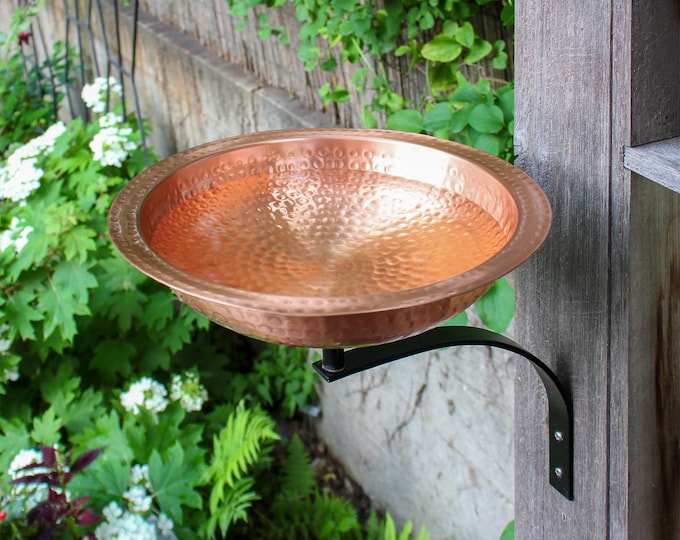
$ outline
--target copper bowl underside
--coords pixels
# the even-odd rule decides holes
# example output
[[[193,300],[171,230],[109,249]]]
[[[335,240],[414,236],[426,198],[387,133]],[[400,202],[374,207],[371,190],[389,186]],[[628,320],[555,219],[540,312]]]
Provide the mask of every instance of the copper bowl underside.
[[[257,133],[216,141],[181,152],[154,165],[133,179],[115,199],[108,219],[113,243],[127,260],[144,273],[174,290],[183,301],[223,326],[259,339],[292,345],[329,348],[382,343],[422,332],[462,311],[480,297],[494,281],[525,261],[541,245],[549,230],[551,211],[544,193],[527,175],[504,161],[470,147],[422,135],[380,130],[299,129]]]

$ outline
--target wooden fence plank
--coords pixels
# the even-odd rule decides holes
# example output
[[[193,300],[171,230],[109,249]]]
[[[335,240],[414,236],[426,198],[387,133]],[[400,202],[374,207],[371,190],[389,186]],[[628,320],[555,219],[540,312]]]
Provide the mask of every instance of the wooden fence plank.
[[[543,187],[552,203],[554,215],[552,230],[544,247],[517,274],[518,293],[517,326],[520,342],[554,368],[572,395],[574,422],[574,502],[567,501],[548,485],[545,408],[535,376],[519,365],[516,392],[516,528],[518,538],[555,539],[607,538],[608,328],[609,286],[609,186],[611,45],[609,32],[593,29],[611,19],[609,2],[546,2],[539,0],[527,0],[516,3],[516,140],[519,165]]]

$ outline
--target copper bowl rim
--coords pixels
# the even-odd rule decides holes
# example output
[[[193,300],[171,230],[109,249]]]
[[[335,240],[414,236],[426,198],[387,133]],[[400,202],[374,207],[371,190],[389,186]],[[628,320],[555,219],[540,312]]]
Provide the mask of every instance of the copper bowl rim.
[[[548,199],[538,185],[526,174],[506,161],[477,149],[451,141],[420,134],[377,129],[315,128],[298,128],[259,132],[212,141],[177,153],[147,168],[128,183],[115,198],[109,213],[109,233],[114,244],[124,258],[140,271],[182,295],[187,295],[223,305],[274,314],[293,316],[331,316],[380,312],[428,304],[483,288],[509,273],[524,262],[540,247],[549,232],[552,213]],[[320,297],[310,296],[289,296],[234,288],[197,277],[170,264],[153,251],[141,232],[140,213],[146,199],[154,189],[174,173],[203,159],[230,151],[264,143],[268,144],[313,138],[365,140],[378,143],[387,141],[419,146],[451,154],[485,171],[506,188],[517,206],[518,222],[514,234],[496,254],[476,267],[438,282],[400,291],[359,296]]]

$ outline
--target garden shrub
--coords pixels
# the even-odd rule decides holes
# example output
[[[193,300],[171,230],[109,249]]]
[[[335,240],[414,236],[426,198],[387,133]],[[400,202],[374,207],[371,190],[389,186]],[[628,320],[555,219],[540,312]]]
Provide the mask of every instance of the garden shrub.
[[[295,538],[363,538],[366,532],[349,502],[317,488],[309,457],[298,439],[283,440],[275,429],[274,416],[293,416],[314,397],[313,377],[303,349],[271,347],[256,357],[242,338],[217,326],[179,302],[170,290],[143,276],[118,255],[107,235],[107,212],[119,189],[146,166],[136,119],[121,117],[120,84],[112,79],[97,79],[81,93],[95,120],[46,121],[42,113],[13,134],[0,169],[0,460],[0,536],[16,538],[223,538],[261,538],[277,531],[294,531]],[[20,92],[25,81],[16,80]]]

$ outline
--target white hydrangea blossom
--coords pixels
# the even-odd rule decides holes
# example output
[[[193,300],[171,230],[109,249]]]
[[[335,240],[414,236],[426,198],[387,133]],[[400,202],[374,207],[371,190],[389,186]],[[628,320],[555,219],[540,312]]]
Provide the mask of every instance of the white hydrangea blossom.
[[[112,166],[121,167],[124,161],[128,157],[129,153],[138,147],[138,142],[129,140],[129,137],[132,133],[132,129],[128,127],[120,127],[110,126],[108,127],[102,127],[100,131],[95,135],[89,145],[94,155],[94,159],[105,166]]]
[[[153,496],[150,492],[152,488],[149,478],[149,470],[148,465],[134,464],[130,472],[130,487],[123,495],[125,502],[125,509],[115,502],[111,502],[103,511],[104,521],[97,528],[95,532],[97,538],[101,540],[116,539],[116,540],[129,539],[145,540],[150,539],[176,539],[172,531],[174,525],[171,519],[161,512],[158,516],[153,514],[148,516],[152,508]]]
[[[28,235],[33,231],[33,227],[29,226],[22,226],[20,220],[15,216],[12,220],[8,229],[0,232],[0,252],[12,247],[16,254],[20,253],[28,241]]]
[[[186,372],[183,376],[176,374],[172,377],[170,389],[170,399],[174,401],[179,401],[184,410],[188,412],[199,411],[208,398],[208,394],[206,389],[200,382],[198,376],[192,372]]]
[[[23,503],[23,512],[27,512],[43,501],[48,498],[49,487],[46,483],[38,484],[17,484],[13,485],[9,494],[11,500],[21,500]],[[9,466],[8,473],[12,480],[25,476],[29,476],[49,472],[49,469],[42,467],[38,467],[27,470],[21,470],[25,467],[29,465],[42,462],[42,453],[34,449],[26,449],[20,451],[14,458]]]
[[[84,86],[81,92],[81,96],[85,105],[95,113],[105,113],[107,102],[107,90],[110,98],[116,98],[120,96],[122,92],[122,87],[118,81],[112,77],[107,78],[101,77],[97,77],[92,83]]]
[[[98,540],[156,540],[156,527],[139,515],[129,511],[124,511],[116,502],[112,502],[104,508],[103,513],[105,520],[100,523],[94,532]]]
[[[158,530],[162,537],[172,537],[172,533],[174,525],[173,521],[163,513],[158,516],[156,526]]]
[[[136,464],[131,468],[130,481],[131,485],[143,485],[146,489],[151,490],[151,486],[149,476],[149,470],[148,465],[142,465]]]
[[[64,123],[60,121],[48,128],[46,132],[18,148],[9,156],[5,165],[0,168],[0,199],[7,199],[17,202],[23,202],[36,189],[40,186],[40,180],[45,172],[39,166],[39,160],[42,155],[49,154],[53,150],[57,140],[66,130]]]
[[[166,388],[160,383],[148,377],[144,377],[131,385],[127,392],[123,392],[120,397],[122,406],[128,411],[138,415],[141,407],[155,413],[163,412],[168,404]]]
[[[100,128],[115,127],[123,123],[124,118],[116,113],[110,112],[101,116],[99,120],[99,124]]]
[[[150,510],[152,502],[152,496],[147,491],[145,487],[140,485],[133,485],[130,489],[123,493],[123,498],[128,502],[128,506],[131,511],[137,513],[144,513]]]

